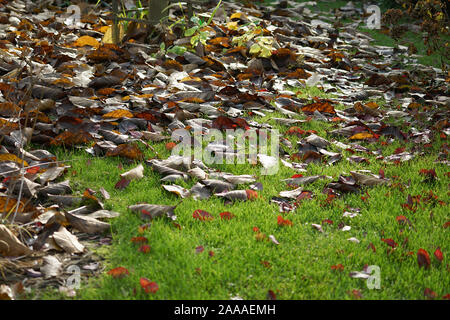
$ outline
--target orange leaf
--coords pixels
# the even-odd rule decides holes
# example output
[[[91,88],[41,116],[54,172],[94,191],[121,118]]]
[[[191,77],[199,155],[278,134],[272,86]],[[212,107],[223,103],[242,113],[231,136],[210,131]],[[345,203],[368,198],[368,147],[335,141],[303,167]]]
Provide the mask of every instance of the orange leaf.
[[[112,150],[109,150],[106,154],[106,156],[119,156],[127,158],[134,160],[141,159],[143,158],[143,154],[140,150],[136,145],[125,144],[121,144]]]
[[[152,282],[146,278],[141,277],[140,280],[140,284],[146,293],[156,293],[159,289],[159,287],[156,282]]]
[[[119,278],[124,277],[129,275],[129,271],[126,268],[122,267],[116,267],[118,268],[111,269],[107,274],[112,276],[114,278]]]
[[[79,38],[73,43],[73,46],[78,47],[90,46],[96,48],[96,49],[100,47],[100,42],[98,41],[94,38],[86,35]]]
[[[328,102],[316,102],[304,106],[302,107],[302,111],[305,112],[314,113],[317,109],[317,111],[322,112],[328,113],[335,114],[336,112],[333,106]]]
[[[123,109],[119,109],[112,111],[103,115],[102,117],[105,118],[132,118],[133,116],[133,115],[130,111]]]

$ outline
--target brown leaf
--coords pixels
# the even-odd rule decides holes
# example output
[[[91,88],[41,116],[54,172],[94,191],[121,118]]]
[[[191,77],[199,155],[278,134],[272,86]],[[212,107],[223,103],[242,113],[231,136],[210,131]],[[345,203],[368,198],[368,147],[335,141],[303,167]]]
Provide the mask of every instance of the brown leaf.
[[[134,144],[119,144],[115,149],[111,150],[109,150],[106,154],[106,156],[118,156],[128,158],[134,160],[138,160],[142,159],[144,155],[143,154],[138,147]]]
[[[27,247],[4,225],[0,223],[0,254],[4,256],[18,256],[30,254],[33,251]]]

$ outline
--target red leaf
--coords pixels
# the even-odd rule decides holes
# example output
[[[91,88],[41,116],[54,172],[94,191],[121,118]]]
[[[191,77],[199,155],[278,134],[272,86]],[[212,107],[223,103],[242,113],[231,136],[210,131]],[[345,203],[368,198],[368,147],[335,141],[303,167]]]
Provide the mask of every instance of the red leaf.
[[[441,262],[443,261],[443,254],[439,247],[435,250],[434,255],[436,258],[437,259]]]
[[[292,226],[293,224],[290,220],[286,219],[285,218],[284,220],[282,216],[278,216],[277,218],[277,222],[279,226]]]
[[[224,220],[230,220],[235,216],[230,212],[221,212],[220,215],[221,219]]]
[[[141,277],[140,280],[140,284],[146,293],[156,293],[159,289],[159,287],[156,282],[152,282],[146,278]]]
[[[120,190],[124,189],[129,185],[131,180],[129,180],[125,178],[121,178],[121,180],[116,183],[115,188]]]
[[[437,294],[429,288],[426,288],[424,291],[424,296],[428,298],[429,299],[435,299],[437,296]]]
[[[149,253],[151,249],[152,248],[148,245],[142,245],[139,249],[140,252],[145,253]]]
[[[338,264],[336,265],[332,265],[331,268],[333,270],[337,270],[342,272],[343,270],[344,272],[344,266],[342,264]]]
[[[138,237],[132,237],[131,240],[133,243],[148,243],[148,239],[146,237],[140,236]]]
[[[206,211],[200,209],[196,209],[193,214],[193,218],[196,219],[203,221],[209,221],[214,219],[214,218],[211,214]]]
[[[258,196],[258,195],[256,191],[248,189],[244,190],[246,191],[248,201],[249,200],[253,200],[259,197]]]
[[[374,243],[370,243],[367,248],[368,250],[369,248],[372,249],[373,252],[376,252],[376,249],[374,245],[372,244]]]
[[[259,232],[261,230],[257,227],[254,227],[251,229],[255,232]]]
[[[29,174],[33,175],[39,172],[40,168],[39,166],[33,166],[35,167],[30,167],[26,169],[26,172]]]
[[[386,239],[382,238],[381,240],[393,248],[397,247],[398,244],[392,239],[388,238],[390,239]]]
[[[270,300],[274,300],[278,299],[276,297],[276,295],[273,290],[269,290],[267,294],[267,299]]]
[[[204,251],[204,247],[203,246],[199,246],[195,248],[196,252],[196,253],[200,253]]]
[[[430,259],[429,255],[427,251],[421,248],[420,248],[417,253],[417,259],[419,266],[420,267],[429,268],[431,262]]]
[[[114,278],[119,278],[130,275],[129,274],[129,272],[126,268],[122,267],[116,267],[118,268],[111,269],[111,270],[106,273]]]

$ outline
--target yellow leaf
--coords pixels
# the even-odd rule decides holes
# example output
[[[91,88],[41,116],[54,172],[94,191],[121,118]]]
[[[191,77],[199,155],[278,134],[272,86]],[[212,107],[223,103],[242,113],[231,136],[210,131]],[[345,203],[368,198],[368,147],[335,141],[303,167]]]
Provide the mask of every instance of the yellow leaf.
[[[96,48],[96,49],[99,48],[100,44],[101,43],[94,38],[90,36],[82,36],[75,41],[73,45],[76,47],[80,47],[89,46]]]
[[[237,19],[246,20],[248,19],[245,13],[239,12],[235,12],[237,13],[233,13],[230,17],[230,20]]]
[[[0,154],[0,161],[10,161],[15,162],[21,164],[23,163],[26,168],[28,166],[28,163],[25,161],[19,158],[16,155],[8,153],[6,154]]]
[[[228,25],[226,25],[228,29],[233,30],[237,30],[238,28],[238,22],[236,21],[232,21],[228,23],[226,24]]]
[[[105,44],[114,44],[112,34],[112,26],[109,26],[107,30],[104,32],[104,36],[102,40],[102,43]],[[119,40],[123,39],[124,35],[125,37],[125,33],[124,26],[121,24],[118,25],[119,29]]]
[[[365,132],[361,132],[363,133],[358,133],[354,135],[349,138],[351,140],[360,140],[372,138],[373,136],[372,134]]]
[[[365,104],[365,105],[370,108],[373,109],[378,109],[379,107],[377,103],[372,101]]]

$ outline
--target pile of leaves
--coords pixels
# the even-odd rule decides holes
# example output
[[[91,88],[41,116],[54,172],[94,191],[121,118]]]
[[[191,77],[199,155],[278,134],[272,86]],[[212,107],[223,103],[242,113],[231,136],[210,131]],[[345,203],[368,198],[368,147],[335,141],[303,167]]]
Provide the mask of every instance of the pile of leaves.
[[[281,181],[291,188],[270,199],[279,204],[281,213],[294,210],[299,203],[316,196],[302,186],[333,177],[305,175],[310,162],[332,165],[343,160],[352,163],[364,162],[366,154],[375,154],[380,163],[394,164],[408,161],[425,153],[437,134],[445,139],[449,134],[448,85],[449,75],[438,69],[415,65],[408,71],[395,69],[396,53],[390,48],[370,46],[368,37],[349,27],[340,30],[311,13],[303,3],[280,2],[278,6],[271,8],[224,3],[216,13],[214,4],[206,6],[198,16],[211,21],[201,28],[204,41],[190,41],[196,34],[158,24],[151,35],[148,29],[130,28],[122,45],[110,44],[106,36],[112,22],[105,13],[85,11],[79,23],[74,24],[62,13],[50,5],[41,6],[29,0],[0,1],[0,120],[1,124],[0,183],[0,267],[10,283],[28,279],[59,279],[67,265],[78,265],[87,273],[102,269],[87,252],[87,245],[109,243],[110,224],[105,220],[115,217],[120,213],[104,210],[103,201],[110,197],[107,191],[87,189],[74,194],[68,180],[60,180],[71,161],[59,161],[49,150],[56,147],[81,148],[94,157],[118,157],[138,163],[137,167],[117,178],[116,189],[125,189],[131,180],[142,178],[145,165],[161,175],[162,188],[183,198],[192,197],[200,201],[215,196],[229,202],[255,200],[261,187],[255,176],[230,174],[205,165],[202,160],[176,156],[161,160],[151,144],[168,140],[168,149],[187,141],[174,136],[177,129],[185,129],[193,140],[194,130],[207,134],[210,129],[271,129],[269,124],[255,122],[253,118],[277,111],[286,117],[274,120],[290,127],[279,140],[281,144],[294,151],[282,153],[281,163],[300,173]],[[336,181],[328,181],[323,191],[329,202],[345,193],[362,193],[369,187],[392,184],[392,179],[381,172],[352,171],[341,175]],[[176,221],[176,207],[150,203],[138,203],[128,207],[146,219],[166,218]],[[415,150],[399,150],[389,155],[360,146],[359,141],[375,142],[380,139],[388,144],[395,140],[416,142]],[[336,125],[328,140],[314,132],[302,130],[299,115]],[[290,88],[315,87],[336,95],[334,99],[300,98]],[[206,146],[217,153],[235,153],[222,140]],[[265,154],[258,154],[256,162],[263,167],[269,167],[280,160]],[[385,124],[385,120],[395,118],[409,122],[412,129],[404,133],[399,126]],[[140,283],[147,292],[156,292],[157,284],[144,278]],[[448,146],[444,145],[435,162],[448,163]],[[172,7],[169,19],[176,21],[184,14],[180,7]],[[176,184],[180,179],[197,181],[190,191]],[[192,215],[199,220],[212,219],[208,212],[201,210]],[[382,98],[393,108],[384,108],[369,99]],[[278,225],[291,226],[292,222],[279,216]],[[299,137],[298,146],[293,146],[288,139],[292,135]],[[153,159],[145,159],[144,150],[153,150]],[[2,287],[9,298],[13,297],[11,287]],[[343,149],[355,154],[348,158],[342,156]],[[314,228],[321,231],[321,224],[312,224]],[[249,189],[240,186],[251,183]]]

